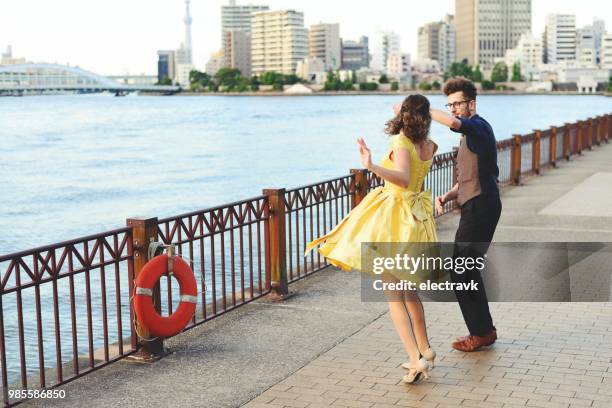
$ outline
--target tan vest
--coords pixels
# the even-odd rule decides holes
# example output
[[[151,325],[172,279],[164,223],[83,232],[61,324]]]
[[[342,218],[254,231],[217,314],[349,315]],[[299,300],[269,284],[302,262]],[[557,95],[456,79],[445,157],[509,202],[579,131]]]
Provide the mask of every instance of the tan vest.
[[[462,135],[458,151],[457,158],[458,204],[462,205],[469,200],[481,194],[481,189],[479,180],[477,155],[469,150],[465,137],[465,135]]]

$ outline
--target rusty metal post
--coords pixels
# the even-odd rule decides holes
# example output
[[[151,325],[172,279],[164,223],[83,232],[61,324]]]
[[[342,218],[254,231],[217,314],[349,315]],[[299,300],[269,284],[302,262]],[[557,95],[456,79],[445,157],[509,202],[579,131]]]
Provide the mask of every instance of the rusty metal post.
[[[288,282],[286,262],[286,221],[285,188],[280,189],[264,189],[262,194],[268,197],[268,205],[269,217],[266,229],[266,264],[269,269],[266,273],[269,281],[271,292],[270,297],[274,300],[283,300],[289,297]]]
[[[367,177],[368,171],[365,169],[351,169],[350,173],[354,175],[354,182],[355,187],[354,192],[352,195],[352,199],[351,208],[355,208],[363,199],[367,195],[368,185]]]
[[[601,144],[601,133],[602,123],[601,116],[596,116],[594,119],[594,132],[595,144],[598,146],[602,145]]]
[[[453,146],[453,160],[452,177],[451,190],[458,182],[458,176],[457,159],[459,148],[458,146]],[[454,210],[459,208],[458,200],[453,200],[452,203],[452,208],[450,209]]]
[[[534,130],[534,138],[532,144],[532,170],[536,176],[540,174],[541,142],[541,130]]]
[[[549,166],[554,167],[556,167],[557,141],[557,129],[555,126],[551,126],[550,136],[549,143]]]
[[[587,146],[589,150],[592,150],[593,142],[593,120],[592,118],[588,118],[585,122],[585,129],[587,142]]]
[[[520,186],[521,172],[521,152],[522,136],[516,133],[513,137],[513,142],[511,152],[511,176],[513,181],[513,185]]]
[[[576,129],[577,127],[576,134],[576,154],[580,155],[582,154],[583,142],[584,138],[583,137],[583,122],[581,121],[577,121],[576,124]]]
[[[157,228],[158,220],[155,216],[154,218],[131,218],[126,221],[127,226],[132,228],[133,270],[129,274],[129,282],[130,296],[133,296],[135,289],[135,281],[148,260],[148,248],[150,243],[157,240]],[[163,340],[159,338],[153,338],[148,330],[144,327],[139,325],[134,314],[133,305],[130,303],[130,312],[132,328],[132,348],[139,348],[138,352],[128,357],[128,361],[145,362],[153,362],[161,358],[165,353],[163,345]],[[153,291],[153,302],[158,313],[161,313],[161,294],[158,282]]]
[[[570,137],[572,124],[566,122],[565,125],[563,139],[563,155],[569,162],[571,153],[571,148]]]

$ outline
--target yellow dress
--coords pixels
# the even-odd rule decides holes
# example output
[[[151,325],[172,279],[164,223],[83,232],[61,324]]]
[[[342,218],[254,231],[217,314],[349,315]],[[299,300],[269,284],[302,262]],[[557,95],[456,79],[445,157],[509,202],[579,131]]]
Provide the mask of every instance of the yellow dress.
[[[391,138],[391,145],[381,162],[382,167],[396,170],[390,154],[396,148],[406,149],[409,153],[409,185],[405,188],[387,181],[367,194],[361,202],[335,227],[327,234],[316,239],[307,245],[306,254],[319,244],[319,252],[333,265],[347,271],[353,269],[361,271],[361,242],[380,243],[384,242],[405,243],[437,242],[437,238],[433,210],[433,198],[430,190],[421,191],[425,178],[431,167],[433,159],[426,161],[421,160],[412,141],[401,133]]]

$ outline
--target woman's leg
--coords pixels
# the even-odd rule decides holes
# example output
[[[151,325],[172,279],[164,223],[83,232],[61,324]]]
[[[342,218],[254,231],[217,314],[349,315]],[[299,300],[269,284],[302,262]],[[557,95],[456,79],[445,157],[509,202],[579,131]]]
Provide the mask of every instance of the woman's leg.
[[[410,363],[416,363],[420,357],[419,349],[415,339],[409,314],[404,301],[403,300],[403,295],[401,291],[385,291],[385,295],[387,299],[391,318],[398,334],[410,359]],[[383,274],[383,282],[399,282],[393,275]]]
[[[412,323],[412,328],[420,353],[423,354],[430,346],[427,333],[424,310],[422,303],[416,291],[405,291],[404,293],[403,300],[406,308],[409,314],[410,319]]]

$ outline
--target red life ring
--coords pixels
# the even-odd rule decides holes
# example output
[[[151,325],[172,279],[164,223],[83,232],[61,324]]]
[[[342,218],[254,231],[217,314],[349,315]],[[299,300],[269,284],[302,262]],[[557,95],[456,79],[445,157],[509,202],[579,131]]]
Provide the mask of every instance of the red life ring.
[[[167,317],[158,314],[154,306],[152,297],[153,293],[153,288],[161,277],[168,272],[168,257],[165,253],[153,258],[147,262],[136,279],[136,285],[134,297],[134,308],[139,324],[144,327],[152,334],[159,337],[170,337],[179,333],[188,323],[196,311],[197,297],[197,287],[194,275],[188,264],[180,256],[173,257],[172,267],[174,276],[178,281],[180,288],[180,303],[177,309]]]

